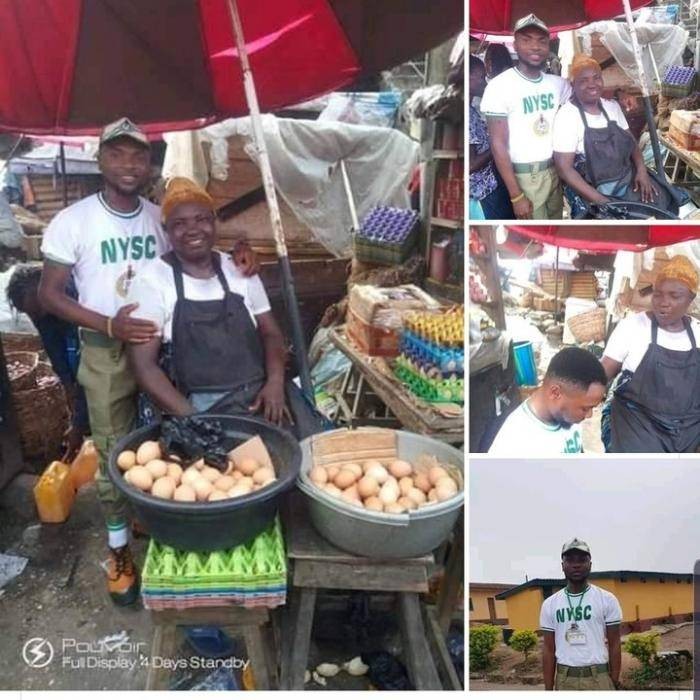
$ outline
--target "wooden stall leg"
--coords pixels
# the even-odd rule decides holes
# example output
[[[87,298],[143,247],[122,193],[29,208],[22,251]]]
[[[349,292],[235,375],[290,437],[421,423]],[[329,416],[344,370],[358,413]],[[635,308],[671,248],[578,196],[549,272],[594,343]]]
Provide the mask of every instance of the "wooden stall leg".
[[[291,609],[285,644],[288,645],[282,656],[283,661],[281,679],[281,690],[304,690],[304,675],[308,659],[314,612],[316,602],[317,588],[303,588],[295,588]]]
[[[252,666],[252,671],[255,683],[256,690],[268,690],[272,689],[270,666],[270,660],[263,634],[263,628],[259,625],[246,625],[243,629],[243,634],[248,655],[248,659]]]
[[[442,690],[442,686],[432,657],[421,615],[419,597],[417,593],[403,592],[398,594],[399,614],[403,639],[404,653],[411,679],[416,690]]]
[[[151,647],[150,656],[152,661],[156,657],[167,659],[173,659],[176,651],[176,639],[177,627],[173,624],[156,624],[154,631]],[[161,663],[157,669],[151,664],[149,666],[146,683],[146,690],[169,690],[169,670],[165,669]]]

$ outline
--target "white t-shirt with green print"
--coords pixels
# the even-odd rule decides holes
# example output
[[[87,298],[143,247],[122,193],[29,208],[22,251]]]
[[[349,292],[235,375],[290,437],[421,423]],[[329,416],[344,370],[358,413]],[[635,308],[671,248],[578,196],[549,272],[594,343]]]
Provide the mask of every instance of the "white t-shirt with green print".
[[[91,310],[112,317],[125,304],[128,286],[125,282],[130,267],[132,276],[147,262],[154,259],[171,249],[160,222],[160,208],[140,197],[138,209],[127,215],[111,209],[99,193],[79,201],[58,213],[47,227],[42,244],[42,252],[45,259],[71,266],[81,305]]]
[[[565,588],[547,598],[543,603],[540,615],[540,627],[544,632],[554,632],[556,661],[560,664],[576,667],[587,666],[607,663],[609,658],[606,642],[606,627],[621,624],[622,614],[619,602],[613,594],[599,587],[589,584],[582,594],[567,594]],[[573,644],[568,641],[566,633],[575,623],[585,642]]]
[[[576,424],[566,427],[543,422],[534,414],[526,400],[521,403],[506,419],[487,453],[501,456],[522,457],[547,457],[582,452],[582,436],[580,426]]]
[[[485,117],[507,117],[509,132],[509,152],[512,163],[534,163],[551,159],[553,154],[553,134],[554,118],[560,106],[566,103],[571,95],[571,87],[569,82],[559,76],[543,73],[536,79],[527,78],[515,67],[507,70],[494,78],[488,83],[481,101],[480,108]]]

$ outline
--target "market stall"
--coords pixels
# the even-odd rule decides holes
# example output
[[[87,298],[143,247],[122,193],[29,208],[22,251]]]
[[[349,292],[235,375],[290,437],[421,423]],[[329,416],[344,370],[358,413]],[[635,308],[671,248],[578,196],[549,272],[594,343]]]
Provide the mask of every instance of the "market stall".
[[[699,233],[693,228],[627,226],[623,228],[540,226],[509,226],[498,230],[484,226],[474,230],[471,243],[470,284],[470,355],[472,359],[470,392],[471,412],[478,415],[496,403],[499,409],[490,414],[491,422],[470,422],[472,449],[486,451],[504,419],[539,383],[551,357],[562,347],[574,346],[587,348],[599,358],[614,326],[629,314],[650,309],[650,289],[661,267],[675,254],[682,254],[696,260]],[[494,378],[485,392],[479,392],[481,384],[473,379],[479,375],[484,347],[500,359],[504,368],[510,365],[513,373],[503,383]],[[591,452],[602,451],[596,414],[584,424],[584,450]],[[489,269],[498,269],[497,286]]]

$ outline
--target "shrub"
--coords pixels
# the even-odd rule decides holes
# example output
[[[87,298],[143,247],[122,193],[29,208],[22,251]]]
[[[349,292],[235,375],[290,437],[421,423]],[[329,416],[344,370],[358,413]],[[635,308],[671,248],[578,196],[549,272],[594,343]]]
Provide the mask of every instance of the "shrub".
[[[536,632],[529,630],[519,630],[514,632],[509,641],[509,645],[515,650],[524,653],[526,661],[528,658],[528,654],[537,646],[538,640]]]
[[[498,640],[501,635],[500,628],[493,625],[480,625],[470,629],[469,639],[470,651],[470,668],[473,670],[482,670],[488,667],[490,663],[490,656],[496,647]]]
[[[659,648],[659,632],[650,632],[648,633],[634,633],[630,634],[623,644],[623,650],[632,655],[636,660],[640,662],[643,668],[649,668]]]

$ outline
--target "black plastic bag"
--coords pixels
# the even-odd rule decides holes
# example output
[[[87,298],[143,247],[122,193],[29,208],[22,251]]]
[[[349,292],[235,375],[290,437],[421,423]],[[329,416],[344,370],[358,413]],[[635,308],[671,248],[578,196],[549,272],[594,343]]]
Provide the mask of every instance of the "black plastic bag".
[[[160,441],[161,447],[166,455],[175,454],[188,464],[203,457],[207,464],[224,471],[228,468],[227,454],[232,448],[231,439],[226,436],[219,421],[205,416],[168,416],[162,420]]]
[[[413,690],[406,668],[399,660],[387,652],[383,651],[375,651],[377,652],[361,653],[361,660],[369,667],[368,676],[373,686],[379,690]]]

